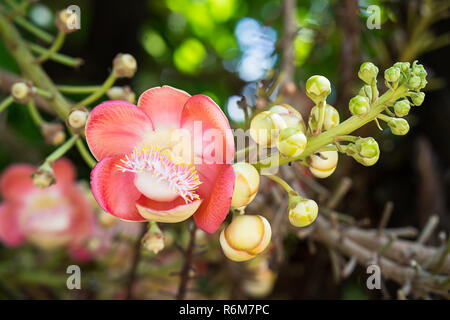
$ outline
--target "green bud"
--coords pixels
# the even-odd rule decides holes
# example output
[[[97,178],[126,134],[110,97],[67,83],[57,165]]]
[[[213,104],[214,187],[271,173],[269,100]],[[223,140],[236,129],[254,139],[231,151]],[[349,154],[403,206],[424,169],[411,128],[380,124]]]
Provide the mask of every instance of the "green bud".
[[[396,67],[392,67],[386,70],[385,71],[385,80],[389,82],[396,82],[399,80],[401,73],[401,72],[400,68]]]
[[[300,129],[296,128],[286,128],[280,131],[277,143],[277,147],[281,154],[290,157],[297,157],[303,152],[305,148],[307,143],[307,139],[304,133]]]
[[[398,101],[394,104],[394,111],[397,117],[403,117],[405,116],[409,113],[410,109],[410,105],[408,100],[406,99]]]
[[[423,102],[425,97],[425,93],[421,92],[410,92],[409,95],[411,99],[413,104],[416,106],[420,106]]]
[[[419,89],[421,86],[422,80],[419,76],[415,75],[412,75],[409,79],[407,85],[412,89]]]
[[[390,126],[391,132],[395,135],[406,135],[408,132],[410,128],[408,123],[405,119],[401,118],[391,118],[388,123],[389,128]]]
[[[400,68],[401,71],[407,74],[409,73],[410,63],[408,62],[398,62],[394,64],[394,67]]]
[[[369,85],[373,83],[375,81],[378,74],[378,67],[376,67],[373,63],[369,62],[366,62],[362,64],[358,73],[359,78]]]
[[[332,106],[327,104],[326,106],[325,104],[325,115],[323,125],[323,130],[326,131],[336,126],[340,123],[340,119],[338,111]],[[309,121],[308,122],[309,128],[313,131],[317,130],[317,125],[319,118],[319,106],[315,106],[311,109]]]
[[[354,115],[359,115],[367,113],[370,108],[370,103],[368,98],[367,97],[359,96],[359,95],[352,98],[349,103],[349,108],[350,112]]]
[[[427,74],[427,73],[423,65],[417,64],[417,60],[416,62],[415,60],[412,66],[412,71],[413,73],[421,78],[426,78]]]
[[[356,152],[352,155],[354,159],[364,166],[370,166],[375,164],[378,160],[380,153],[378,144],[375,139],[371,137],[363,138],[358,139],[355,143],[355,147]]]
[[[309,78],[306,83],[306,92],[309,98],[315,102],[316,104],[320,102],[325,100],[327,96],[331,93],[331,86],[330,82],[326,77],[318,75],[316,75]]]
[[[358,94],[360,96],[367,97],[369,100],[370,102],[372,95],[372,89],[370,85],[364,85],[360,90]]]

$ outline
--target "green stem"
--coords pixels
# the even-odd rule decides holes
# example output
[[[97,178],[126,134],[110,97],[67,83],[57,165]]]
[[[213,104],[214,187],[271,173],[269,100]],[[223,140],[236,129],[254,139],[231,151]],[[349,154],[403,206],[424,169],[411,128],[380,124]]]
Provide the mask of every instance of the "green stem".
[[[80,86],[62,85],[57,85],[58,90],[64,93],[73,94],[87,94],[95,92],[101,89],[101,86],[94,86],[96,85],[90,86]]]
[[[386,122],[387,123],[393,118],[384,114],[379,114],[377,117],[377,118]]]
[[[34,100],[30,100],[28,103],[28,110],[33,121],[36,125],[36,126],[40,127],[45,121],[44,120],[39,113],[39,112],[36,107]]]
[[[267,177],[272,180],[276,182],[285,189],[286,192],[290,194],[293,193],[297,194],[296,193],[288,183],[281,178],[275,175],[264,175]]]
[[[62,54],[56,52],[52,54],[52,55],[49,59],[64,65],[71,67],[79,67],[83,62],[83,60],[79,58],[75,58]],[[43,55],[47,52],[47,48],[38,45],[31,42],[27,42],[27,44],[30,50],[35,53],[39,55]]]
[[[305,159],[322,147],[333,142],[336,137],[347,135],[366,124],[374,120],[385,109],[385,105],[390,101],[394,101],[403,96],[407,92],[408,88],[402,84],[395,90],[389,90],[382,95],[373,105],[371,109],[366,114],[358,116],[353,116],[348,119],[337,126],[316,136],[310,137],[308,140],[307,145],[303,153],[297,157],[281,157],[277,154],[271,156],[252,165],[259,170],[262,168],[272,168],[272,164],[281,165],[294,161]],[[276,156],[279,158],[277,162]]]
[[[47,164],[51,163],[57,160],[64,155],[67,151],[71,149],[78,140],[79,142],[79,136],[77,135],[73,135],[72,137],[59,147],[53,152],[45,159],[44,165]]]
[[[87,149],[85,145],[82,140],[80,140],[80,139],[76,141],[76,145],[78,150],[85,161],[90,168],[93,168],[97,163],[97,161],[92,157],[90,153]]]
[[[319,113],[319,117],[316,130],[314,134],[317,135],[318,135],[322,132],[322,128],[324,123],[325,115],[325,110],[326,102],[324,101],[320,101],[318,104]]]
[[[14,100],[12,96],[13,95],[9,95],[7,98],[0,103],[0,113],[2,112],[14,102]]]
[[[34,87],[35,92],[40,96],[41,96],[45,98],[50,99],[53,97],[51,93],[45,90],[41,89],[37,87]]]
[[[21,4],[16,7],[8,16],[8,18],[12,20],[17,16],[21,14],[24,14],[25,10],[27,9],[31,2],[24,0]]]
[[[66,33],[61,31],[60,31],[57,36],[57,37],[51,47],[43,54],[40,57],[36,58],[35,63],[42,63],[50,58],[61,49],[62,45],[63,46],[66,35]]]
[[[83,100],[78,103],[77,103],[76,107],[83,106],[87,106],[97,100],[106,93],[107,90],[113,85],[117,78],[117,75],[113,71],[108,78],[105,81],[101,87]]]

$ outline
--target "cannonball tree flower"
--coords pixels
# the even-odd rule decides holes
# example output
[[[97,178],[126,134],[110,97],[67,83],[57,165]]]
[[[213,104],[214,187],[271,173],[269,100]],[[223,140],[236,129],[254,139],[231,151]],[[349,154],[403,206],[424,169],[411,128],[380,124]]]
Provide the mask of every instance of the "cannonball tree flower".
[[[45,189],[36,188],[30,176],[36,170],[33,166],[26,164],[16,164],[6,169],[0,180],[0,188],[4,201],[0,206],[0,240],[8,246],[18,246],[26,241],[43,249],[50,249],[63,246],[67,246],[71,248],[80,246],[92,232],[93,222],[93,210],[81,189],[75,182],[75,170],[72,164],[66,159],[59,159],[54,163],[53,168],[57,183]]]
[[[99,204],[104,210],[121,219],[131,221],[153,221],[171,223],[183,221],[192,216],[199,227],[209,233],[215,232],[225,218],[230,207],[234,186],[234,173],[230,163],[234,156],[234,142],[229,123],[221,109],[208,97],[204,95],[189,96],[186,92],[167,86],[148,89],[140,96],[137,106],[128,102],[115,100],[103,102],[91,111],[86,126],[86,138],[90,149],[98,162],[91,174],[91,186],[93,194]]]

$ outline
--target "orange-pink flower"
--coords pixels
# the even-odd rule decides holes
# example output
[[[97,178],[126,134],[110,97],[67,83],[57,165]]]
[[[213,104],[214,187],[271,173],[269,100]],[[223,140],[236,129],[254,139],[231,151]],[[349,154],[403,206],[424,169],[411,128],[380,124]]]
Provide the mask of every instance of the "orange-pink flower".
[[[94,196],[103,209],[121,219],[133,221],[152,220],[162,222],[177,222],[185,220],[193,215],[198,226],[205,231],[211,233],[215,231],[223,221],[229,209],[234,187],[234,173],[230,164],[234,156],[234,141],[227,118],[218,106],[209,98],[203,95],[191,96],[185,92],[168,86],[149,89],[139,97],[138,106],[122,101],[106,101],[94,108],[90,114],[86,127],[86,138],[91,151],[99,162],[91,173],[91,185]]]
[[[66,159],[60,159],[54,163],[53,167],[57,183],[48,188],[42,189],[35,187],[30,176],[36,168],[27,164],[15,164],[6,169],[0,180],[0,189],[5,201],[0,204],[0,240],[9,246],[17,246],[26,241],[42,248],[52,248],[64,246],[73,247],[80,246],[91,233],[93,224],[93,211],[82,191],[75,182],[75,170],[72,164]]]

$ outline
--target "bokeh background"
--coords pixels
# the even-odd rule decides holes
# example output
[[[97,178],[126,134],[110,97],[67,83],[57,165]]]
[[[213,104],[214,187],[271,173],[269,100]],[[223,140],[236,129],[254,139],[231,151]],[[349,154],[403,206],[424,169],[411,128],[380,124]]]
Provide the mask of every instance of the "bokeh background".
[[[344,176],[352,179],[354,186],[339,205],[338,210],[359,219],[369,218],[375,227],[387,201],[394,201],[394,209],[389,227],[411,226],[422,228],[432,214],[440,217],[439,230],[450,230],[449,200],[450,196],[450,96],[448,85],[450,71],[449,20],[447,11],[432,9],[446,4],[445,0],[402,1],[298,0],[295,15],[298,29],[294,41],[296,94],[288,101],[301,111],[306,120],[311,104],[303,93],[305,81],[314,74],[324,75],[332,82],[333,92],[328,102],[337,108],[342,119],[349,117],[348,100],[358,92],[361,85],[357,73],[360,63],[372,60],[382,71],[397,61],[412,61],[418,59],[430,74],[424,105],[413,109],[408,118],[412,130],[405,136],[393,136],[388,129],[380,132],[373,123],[361,129],[357,134],[375,137],[380,144],[381,156],[377,164],[369,168],[360,166],[350,158],[341,157],[336,174],[319,184],[332,191]],[[45,64],[45,69],[57,84],[96,85],[102,83],[111,70],[112,60],[118,52],[129,52],[138,60],[138,72],[133,79],[119,80],[118,84],[129,85],[137,95],[153,86],[170,85],[193,94],[201,93],[210,96],[226,113],[234,127],[243,127],[245,115],[236,102],[244,95],[251,107],[256,108],[255,89],[262,82],[275,76],[280,68],[283,19],[280,0],[212,0],[108,1],[46,0],[32,5],[27,13],[30,20],[44,29],[54,33],[53,12],[74,3],[81,8],[81,29],[68,37],[61,52],[74,57],[81,57],[86,63],[74,70],[50,61]],[[0,298],[120,298],[122,283],[120,270],[111,275],[112,266],[108,263],[88,262],[83,269],[88,289],[78,293],[65,290],[65,267],[71,259],[62,253],[43,254],[30,247],[15,249],[0,246]],[[318,245],[315,254],[311,254],[307,244],[291,233],[284,238],[285,255],[272,289],[264,297],[276,299],[380,299],[384,294],[365,290],[364,269],[358,270],[350,277],[339,283],[334,281],[327,249]],[[52,151],[21,105],[14,105],[0,116],[0,172],[12,163],[23,162],[37,165]],[[198,263],[199,276],[195,281],[197,288],[193,298],[252,298],[233,281],[226,281],[233,273],[233,267],[223,267],[220,247],[205,240],[205,246],[216,253],[208,253]],[[137,296],[145,298],[166,298],[178,280],[169,274],[180,266],[177,250],[169,247],[165,257],[146,257],[142,272],[149,275],[137,285]],[[373,3],[381,7],[381,28],[370,30],[366,25],[368,14],[366,8]],[[20,73],[4,45],[0,40],[0,69]],[[77,167],[79,178],[88,182],[89,170],[75,149],[67,154]],[[165,228],[181,244],[185,243],[186,232],[184,224]],[[396,289],[396,284],[387,282],[388,291]],[[45,118],[52,119],[54,115],[44,114]],[[80,96],[68,96],[75,101]],[[437,242],[437,234],[430,242]]]

